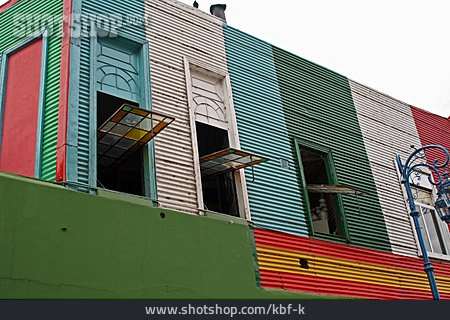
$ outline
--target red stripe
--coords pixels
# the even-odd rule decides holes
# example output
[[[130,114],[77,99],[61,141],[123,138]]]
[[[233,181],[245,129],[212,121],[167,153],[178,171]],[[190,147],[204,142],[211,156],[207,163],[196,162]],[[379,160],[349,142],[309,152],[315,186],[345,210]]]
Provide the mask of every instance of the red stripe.
[[[5,11],[20,1],[21,0],[9,0],[9,1],[0,6],[0,13],[4,12]]]
[[[372,299],[389,300],[419,300],[432,299],[431,291],[410,289],[371,284],[353,281],[332,279],[300,274],[295,274],[265,270],[260,270],[261,284],[264,288],[271,288],[327,295]],[[440,293],[441,299],[450,299],[450,294],[446,293]]]
[[[437,115],[416,107],[411,107],[412,112],[421,143],[424,146],[431,144],[441,145],[450,151],[450,119]],[[439,159],[442,164],[444,157],[443,153],[435,150],[427,151],[427,163],[432,164],[435,159]],[[450,171],[450,164],[446,169]],[[439,171],[443,174],[443,169]],[[437,179],[436,174],[433,178]]]
[[[3,171],[34,178],[39,105],[40,84],[41,76],[42,46],[42,38],[37,40],[9,56],[7,62],[7,68],[5,98],[3,119],[2,142],[0,153],[0,171]]]
[[[423,272],[423,260],[420,258],[409,257],[397,255],[390,253],[361,248],[319,240],[282,233],[268,230],[254,229],[256,245],[259,246],[270,247],[322,256],[372,264],[380,266],[386,266],[402,270],[410,271]],[[438,275],[450,276],[450,263],[439,261],[432,261],[435,268],[435,273]]]
[[[63,9],[63,33],[60,72],[60,93],[59,106],[58,123],[59,121],[58,130],[56,158],[56,181],[66,181],[66,164],[67,142],[68,113],[69,99],[70,69],[70,40],[72,5],[72,0],[64,0]]]

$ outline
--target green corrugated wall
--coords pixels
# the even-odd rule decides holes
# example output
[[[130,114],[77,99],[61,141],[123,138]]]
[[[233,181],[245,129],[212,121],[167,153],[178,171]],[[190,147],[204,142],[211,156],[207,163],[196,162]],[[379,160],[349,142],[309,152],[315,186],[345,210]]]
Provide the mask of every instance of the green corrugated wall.
[[[15,17],[21,14],[49,14],[57,20],[56,24],[51,24],[51,35],[48,42],[46,88],[42,144],[42,157],[41,178],[45,180],[55,180],[56,168],[56,147],[58,124],[58,110],[60,87],[60,73],[62,18],[63,6],[63,0],[22,0],[6,11],[0,14],[0,53],[24,39],[16,37],[14,31],[18,28],[14,22]],[[42,29],[44,25],[37,23],[34,25],[30,25],[28,35]]]
[[[266,156],[271,160],[254,168],[254,180],[251,168],[245,170],[252,221],[256,227],[303,235],[308,235],[307,224],[302,206],[301,195],[297,181],[293,154],[290,147],[288,132],[285,124],[281,99],[278,88],[274,62],[271,45],[228,26],[225,26],[224,30],[228,64],[241,146],[243,150]],[[280,158],[286,160],[291,164],[289,169],[281,167]]]
[[[287,128],[291,140],[292,154],[296,153],[292,139],[299,138],[324,146],[332,151],[334,162],[339,183],[350,186],[365,192],[358,200],[355,195],[343,195],[343,201],[351,244],[358,246],[386,251],[391,251],[390,245],[382,212],[356,112],[347,78],[278,48],[273,47],[276,70]]]

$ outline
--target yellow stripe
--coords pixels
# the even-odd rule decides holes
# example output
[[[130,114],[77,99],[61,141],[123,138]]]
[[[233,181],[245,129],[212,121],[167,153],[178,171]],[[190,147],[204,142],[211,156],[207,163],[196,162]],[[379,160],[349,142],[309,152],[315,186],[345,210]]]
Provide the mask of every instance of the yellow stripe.
[[[376,265],[348,260],[318,256],[298,252],[265,247],[257,247],[258,259],[259,265],[261,269],[298,274],[304,274],[327,278],[352,281],[403,288],[429,291],[429,286],[426,274],[413,271],[409,271],[390,267],[383,267]],[[450,277],[444,276],[436,276],[436,280],[439,290],[443,293],[450,293]],[[309,269],[300,268],[299,260],[300,258],[308,260]]]

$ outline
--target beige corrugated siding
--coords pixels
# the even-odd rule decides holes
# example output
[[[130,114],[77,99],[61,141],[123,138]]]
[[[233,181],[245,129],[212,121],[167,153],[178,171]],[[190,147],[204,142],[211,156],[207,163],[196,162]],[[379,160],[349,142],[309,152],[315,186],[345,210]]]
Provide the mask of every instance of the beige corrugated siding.
[[[417,247],[412,228],[400,185],[394,161],[395,156],[398,152],[404,161],[411,152],[411,145],[419,146],[421,145],[410,107],[406,104],[358,83],[350,81],[350,85],[370,163],[374,177],[388,232],[393,252],[399,254],[417,256]]]
[[[176,120],[155,139],[155,155],[159,202],[164,207],[190,212],[197,212],[198,205],[194,167],[186,83],[183,56],[189,57],[226,70],[226,58],[222,26],[221,21],[208,14],[177,2],[166,0],[146,0],[145,9],[149,20],[146,30],[146,35],[150,48],[150,61],[152,88],[152,110],[174,116]]]

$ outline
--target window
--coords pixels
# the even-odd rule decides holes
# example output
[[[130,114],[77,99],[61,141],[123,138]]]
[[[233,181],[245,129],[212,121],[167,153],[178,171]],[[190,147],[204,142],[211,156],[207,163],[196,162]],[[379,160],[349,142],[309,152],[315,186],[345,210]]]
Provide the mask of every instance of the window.
[[[331,152],[327,149],[304,142],[297,141],[297,150],[302,188],[305,201],[305,209],[310,221],[310,226],[311,230],[314,235],[331,235],[346,238],[347,235],[343,213],[342,201],[339,188],[334,170],[333,162]]]
[[[427,251],[432,257],[441,257],[450,255],[450,238],[447,230],[447,226],[438,216],[433,205],[433,187],[428,181],[429,175],[421,173],[420,182],[414,181],[414,185],[411,187],[416,206],[419,212],[419,218],[421,229],[421,233],[424,240]]]
[[[141,196],[145,196],[145,171],[143,147],[169,124],[174,120],[174,118],[139,108],[138,105],[110,95],[102,93],[97,94],[98,99],[97,124],[98,128],[97,143],[97,167],[98,186],[112,190]]]
[[[127,159],[120,165],[111,166],[112,159],[107,155],[115,151],[114,147],[110,149],[104,157],[101,149],[109,148],[109,145],[103,144],[97,141],[97,148],[99,149],[97,153],[97,185],[100,187],[121,192],[133,194],[141,196],[145,196],[144,176],[143,147],[136,151],[132,156]],[[98,92],[97,97],[97,126],[98,130],[124,103],[134,104],[128,101],[106,94]]]
[[[217,212],[239,217],[239,213],[234,174],[231,172],[223,174],[211,175],[206,174],[206,170],[201,170],[201,177],[203,197],[203,202],[206,210]],[[228,131],[208,125],[196,122],[197,137],[199,157],[202,157],[225,149],[229,147],[228,136]]]
[[[242,168],[260,163],[267,159],[240,150],[239,138],[228,76],[227,71],[190,58],[185,58],[185,70],[189,109],[190,122],[196,183],[196,190],[199,214],[210,211],[243,218],[250,218],[245,178]]]

